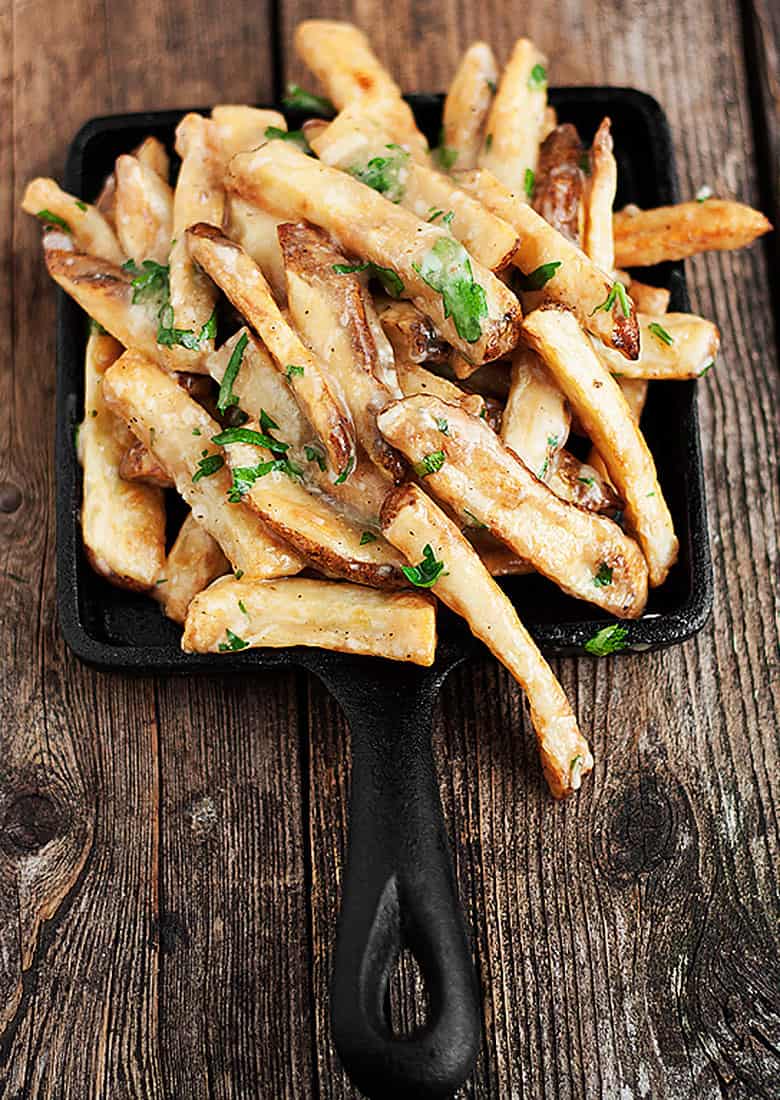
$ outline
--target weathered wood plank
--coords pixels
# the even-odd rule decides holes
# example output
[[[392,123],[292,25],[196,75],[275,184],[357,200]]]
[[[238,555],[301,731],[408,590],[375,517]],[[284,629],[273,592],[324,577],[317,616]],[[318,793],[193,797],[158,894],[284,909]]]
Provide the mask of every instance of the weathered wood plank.
[[[67,142],[87,116],[115,111],[268,97],[272,55],[264,5],[233,5],[230,20],[219,18],[213,5],[81,5],[62,0],[0,8],[0,193],[5,216],[0,229],[3,361],[0,430],[0,539],[3,579],[0,763],[0,1032],[0,1097],[223,1097],[257,1089],[262,1095],[308,1095],[310,1084],[308,949],[295,677],[262,675],[247,683],[223,680],[151,682],[99,675],[76,664],[59,639],[54,603],[53,462],[53,430],[54,294],[42,267],[36,226],[16,206],[27,177],[61,173]],[[37,945],[39,920],[51,918]]]
[[[521,696],[505,674],[486,661],[456,674],[445,688],[437,739],[442,789],[465,910],[475,936],[485,1001],[486,1037],[483,1053],[465,1096],[573,1096],[770,1097],[777,1068],[777,944],[772,932],[776,898],[772,866],[777,857],[777,635],[775,627],[778,499],[773,471],[777,453],[777,370],[763,254],[759,247],[745,254],[704,256],[688,265],[694,308],[719,320],[724,352],[700,394],[717,590],[714,619],[696,640],[666,653],[601,662],[560,662],[560,674],[597,751],[597,768],[577,802],[555,807],[544,792]],[[707,182],[717,193],[757,201],[738,6],[730,0],[714,0],[690,10],[669,0],[624,8],[564,0],[551,19],[545,6],[397,4],[390,19],[377,20],[371,2],[309,4],[298,0],[283,5],[285,42],[299,19],[314,16],[356,19],[407,90],[445,87],[460,49],[477,37],[490,41],[503,59],[517,34],[530,34],[550,56],[553,83],[619,83],[649,90],[664,105],[673,124],[683,195]],[[338,1069],[327,1033],[327,989],[343,850],[347,783],[338,769],[348,741],[344,725],[333,704],[314,688],[310,708],[312,829],[317,1056],[323,1097],[355,1096]],[[406,974],[397,1016],[409,1020],[420,1009]],[[299,63],[288,55],[286,79],[308,80]]]

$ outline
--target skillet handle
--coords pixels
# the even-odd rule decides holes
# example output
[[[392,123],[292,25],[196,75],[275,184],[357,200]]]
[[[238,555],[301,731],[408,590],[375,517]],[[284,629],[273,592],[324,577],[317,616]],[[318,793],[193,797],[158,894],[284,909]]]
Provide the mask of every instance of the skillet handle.
[[[475,1059],[481,1036],[481,1014],[473,964],[459,906],[432,755],[431,740],[433,707],[440,680],[409,673],[390,682],[362,676],[345,691],[331,681],[352,730],[352,766],[349,844],[331,992],[331,1024],[336,1047],[349,1076],[370,1100],[450,1097],[466,1079]],[[385,1009],[389,975],[402,948],[410,949],[420,968],[428,992],[429,1010],[425,1027],[407,1038],[393,1037]]]

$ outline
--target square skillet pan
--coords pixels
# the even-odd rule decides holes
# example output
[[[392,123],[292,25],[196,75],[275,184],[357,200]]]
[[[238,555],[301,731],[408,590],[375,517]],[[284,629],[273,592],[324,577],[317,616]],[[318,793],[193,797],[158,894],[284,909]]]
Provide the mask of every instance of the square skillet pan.
[[[298,665],[318,675],[340,703],[351,725],[353,756],[349,856],[344,883],[331,998],[331,1016],[336,1048],[356,1084],[370,1097],[448,1096],[468,1077],[480,1040],[480,1011],[471,960],[453,878],[430,747],[433,705],[447,672],[476,651],[477,644],[459,619],[440,611],[440,641],[435,665],[426,670],[381,660],[300,648],[219,655],[184,654],[179,647],[180,630],[146,597],[114,588],[91,571],[83,552],[79,520],[81,478],[74,447],[74,430],[83,409],[83,364],[86,330],[82,311],[60,291],[58,320],[56,465],[57,471],[57,597],[62,634],[77,656],[100,669],[149,674],[223,671],[250,674],[256,668]],[[680,642],[703,627],[712,606],[712,579],[694,382],[655,383],[651,388],[642,423],[680,539],[680,559],[662,589],[652,591],[646,613],[628,626],[628,649],[643,650]],[[604,114],[611,116],[619,169],[618,207],[633,201],[646,208],[678,201],[670,133],[662,109],[650,96],[626,88],[563,88],[549,94],[562,122],[573,122],[588,143]],[[156,135],[172,151],[174,132],[183,110],[100,117],[85,124],[68,151],[65,189],[87,199],[95,196],[119,153],[130,151],[147,134]],[[585,642],[610,620],[594,608],[565,595],[543,577],[505,578],[502,585],[546,654],[579,654]],[[393,1038],[384,1011],[388,975],[402,946],[413,950],[426,981],[430,1002],[429,1023],[408,1040]],[[671,310],[686,311],[689,306],[681,263],[669,263],[641,276],[671,290]],[[413,95],[408,97],[420,126],[434,145],[440,128],[443,96]],[[291,129],[303,120],[291,111]]]

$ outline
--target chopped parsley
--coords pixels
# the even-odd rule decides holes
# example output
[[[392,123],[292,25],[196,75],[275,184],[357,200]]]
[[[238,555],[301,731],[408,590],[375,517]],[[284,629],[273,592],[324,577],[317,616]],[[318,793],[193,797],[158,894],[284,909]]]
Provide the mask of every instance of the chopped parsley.
[[[614,623],[603,628],[584,644],[584,648],[587,653],[596,656],[604,656],[622,650],[625,646],[628,633],[627,628],[617,623]]]
[[[336,114],[335,106],[329,99],[307,91],[295,83],[289,83],[287,89],[287,93],[283,99],[284,106],[291,110],[298,110],[327,117],[331,117]]]
[[[402,566],[402,571],[408,580],[416,587],[429,588],[433,586],[444,570],[444,562],[437,560],[431,547],[428,543],[423,550],[423,560],[416,566]]]
[[[252,488],[256,480],[273,472],[283,472],[292,478],[302,476],[302,471],[285,457],[281,457],[262,462],[252,467],[236,467],[232,469],[233,480],[226,499],[231,503],[240,503],[242,499]]]
[[[197,427],[192,430],[192,435],[195,436],[201,436],[202,434],[201,428]]]
[[[67,233],[71,233],[71,229],[69,225],[64,219],[45,208],[36,213],[36,218],[46,225],[53,227],[57,227]]]
[[[592,486],[595,482],[595,479],[592,477],[584,477],[580,476],[577,478],[578,482],[582,483],[588,486]]]
[[[695,198],[698,203],[702,203],[713,197],[712,189],[707,185],[703,185],[696,193]]]
[[[240,569],[236,569],[234,573],[234,576],[236,580],[240,580],[243,576],[244,575],[244,571]]]
[[[559,436],[547,436],[547,443],[545,457],[543,464],[538,475],[540,479],[544,479],[548,471],[550,462],[554,454],[559,442]]]
[[[298,130],[288,131],[274,126],[270,126],[265,129],[264,135],[267,141],[278,140],[287,142],[295,145],[304,153],[309,154],[312,152],[308,142],[302,130]]]
[[[227,429],[212,437],[212,442],[222,446],[235,443],[245,443],[265,447],[273,453],[284,454],[289,448],[289,444],[278,440],[265,433],[242,427],[235,427]]]
[[[240,610],[244,615],[248,615],[247,609],[242,599],[238,599],[238,606]]]
[[[540,63],[536,63],[531,70],[528,80],[528,88],[532,90],[544,90],[547,86],[547,71],[545,66]]]
[[[431,155],[435,164],[442,172],[449,173],[455,165],[459,155],[458,150],[445,144],[444,137],[445,137],[443,127],[439,135],[439,145],[433,149]]]
[[[405,179],[409,157],[409,153],[397,144],[386,145],[389,155],[375,156],[369,159],[365,165],[356,164],[347,169],[350,174],[394,203],[400,202],[405,193]]]
[[[572,758],[570,766],[570,784],[573,789],[578,790],[581,784],[581,773],[584,763],[582,755],[577,755]]]
[[[226,628],[227,643],[219,643],[218,648],[218,652],[236,652],[244,649],[248,647],[249,643],[242,639],[229,628]]]
[[[132,300],[133,304],[152,299],[158,300],[163,298],[167,300],[169,292],[169,267],[152,260],[144,260],[139,268],[131,258],[121,265],[123,270],[133,275],[132,284],[133,291]]]
[[[562,262],[560,261],[551,261],[541,265],[526,275],[518,270],[516,273],[515,278],[520,289],[527,291],[534,291],[541,290],[556,273]]]
[[[670,346],[674,343],[674,339],[670,333],[660,324],[656,322],[653,322],[648,325],[648,331],[659,339],[663,343]]]
[[[216,453],[212,454],[207,453],[198,461],[198,466],[192,477],[192,481],[195,482],[205,477],[211,476],[219,471],[224,465],[224,459],[222,455]]]
[[[227,408],[238,403],[238,397],[233,394],[233,386],[243,361],[243,357],[248,341],[248,334],[244,332],[234,347],[220,385],[217,401],[217,408],[220,413],[224,413]]]
[[[631,302],[625,288],[619,280],[614,283],[605,300],[591,312],[591,316],[598,312],[604,311],[608,312],[614,308],[616,301],[619,305],[622,313],[625,318],[631,317]]]
[[[491,93],[495,95],[497,91],[497,85],[495,81],[488,79],[486,82]]]
[[[394,298],[399,298],[404,290],[404,284],[400,277],[392,268],[384,267],[367,261],[362,263],[350,264],[333,264],[333,270],[338,274],[352,274],[367,271],[371,277],[378,279],[387,293]]]
[[[86,212],[88,208],[87,204],[80,200],[75,200],[75,204],[82,212]]]
[[[470,526],[480,529],[487,529],[487,525],[483,523],[471,512],[467,509],[464,508],[463,512],[466,517],[472,521]]]
[[[361,546],[372,543],[377,541],[378,536],[374,533],[370,531],[363,531],[361,535],[360,542]]]
[[[697,377],[702,377],[706,374],[712,369],[715,364],[715,360],[711,360],[698,374]]]
[[[419,462],[414,464],[415,472],[422,478],[426,477],[439,471],[445,463],[445,455],[443,451],[439,450],[428,454]]]
[[[203,341],[213,339],[216,335],[216,306],[208,319],[197,334],[192,330],[177,329],[174,324],[174,312],[169,300],[169,267],[152,260],[144,260],[140,267],[130,258],[122,266],[123,270],[133,275],[132,284],[133,291],[132,302],[136,304],[147,301],[159,301],[157,343],[162,346],[180,345],[190,350],[199,350]]]
[[[298,376],[302,376],[305,374],[305,370],[303,366],[291,364],[288,364],[285,368],[285,376],[288,382],[291,382],[293,377]]]
[[[163,346],[180,345],[189,350],[199,350],[204,340],[214,339],[216,332],[216,307],[197,335],[193,330],[185,330],[174,327],[174,312],[170,302],[166,301],[158,316],[159,322],[157,336],[157,343]]]
[[[472,344],[479,340],[482,334],[481,320],[488,315],[487,302],[484,288],[474,279],[468,252],[453,238],[445,237],[438,240],[422,259],[422,263],[411,265],[425,283],[443,297],[445,319],[452,316],[458,336]]]
[[[310,462],[316,462],[320,470],[324,472],[327,466],[325,455],[318,445],[308,444],[304,448],[306,459]]]
[[[588,177],[591,173],[590,155],[586,150],[581,156],[579,162],[579,169]]]
[[[488,133],[485,138],[485,150],[489,152],[492,147],[493,143],[493,133]]]
[[[533,196],[535,185],[535,172],[530,168],[526,168],[524,175],[524,190],[527,198],[530,200]]]
[[[430,223],[435,222],[440,216],[443,225],[450,227],[454,217],[454,211],[450,210],[445,213],[443,210],[437,210],[426,220]]]
[[[599,566],[598,570],[594,577],[594,585],[597,587],[605,587],[612,584],[613,570],[606,562],[602,562]]]
[[[348,476],[352,473],[355,465],[355,457],[351,455],[344,468],[335,480],[335,484],[342,484],[346,481]]]
[[[443,418],[436,418],[436,425],[439,431],[443,434],[448,435],[448,421]]]
[[[90,334],[100,335],[107,334],[107,330],[97,321],[91,317],[89,319],[89,330]]]

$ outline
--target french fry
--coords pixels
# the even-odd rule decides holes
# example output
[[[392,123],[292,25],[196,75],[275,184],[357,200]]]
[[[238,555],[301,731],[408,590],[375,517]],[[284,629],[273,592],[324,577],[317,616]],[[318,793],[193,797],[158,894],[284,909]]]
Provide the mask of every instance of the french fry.
[[[423,221],[446,225],[454,237],[460,241],[478,263],[492,271],[502,271],[509,263],[517,245],[517,235],[510,225],[490,212],[475,198],[462,190],[448,177],[425,165],[415,163],[403,148],[392,143],[389,134],[365,119],[357,105],[345,109],[311,141],[312,147],[323,164],[347,171]]]
[[[126,482],[120,477],[119,468],[122,456],[132,439],[131,433],[106,404],[103,392],[103,380],[106,371],[122,353],[122,347],[109,335],[91,333],[87,344],[85,364],[85,418],[78,431],[79,458],[83,468],[82,531],[86,554],[94,570],[118,586],[138,590],[151,589],[161,575],[165,557],[165,508],[162,490],[150,486]]]
[[[163,144],[156,137],[148,136],[135,149],[132,154],[144,167],[152,169],[167,185],[170,175],[170,160]],[[108,222],[112,229],[115,229],[116,175],[114,170],[106,178],[99,194],[94,203],[96,208]]]
[[[583,205],[584,179],[581,164],[583,153],[582,145],[576,129],[572,124],[564,124],[554,128],[546,137],[539,148],[538,165],[532,187],[525,188],[527,194],[531,189],[533,208],[551,225],[570,240],[577,244],[582,242],[585,213]]]
[[[286,221],[244,200],[239,196],[231,193],[228,197],[226,235],[241,246],[258,266],[269,283],[277,300],[281,303],[286,303],[286,283],[283,260],[276,229]]]
[[[540,142],[543,142],[558,125],[558,119],[556,110],[550,104],[545,108],[544,119],[540,136]]]
[[[599,268],[606,272],[612,272],[615,266],[615,254],[613,232],[613,207],[617,186],[617,164],[614,156],[610,118],[604,118],[594,137],[590,153],[590,169],[584,192],[584,208],[585,220],[583,240],[583,250]]]
[[[403,587],[406,583],[400,569],[402,560],[381,535],[336,511],[321,494],[311,492],[298,480],[284,470],[272,470],[256,478],[241,496],[245,503],[257,513],[266,525],[323,574],[375,587]],[[262,447],[240,442],[224,444],[231,471],[251,469],[278,456]],[[260,431],[257,422],[250,421],[237,432]]]
[[[443,111],[442,144],[456,155],[454,163],[459,170],[475,169],[484,138],[485,126],[490,109],[498,77],[498,69],[493,52],[486,42],[475,42],[464,53],[449,88]]]
[[[463,533],[474,548],[488,572],[493,576],[526,575],[535,572],[534,567],[520,557],[509,547],[492,536],[489,531],[471,527],[464,527]]]
[[[121,264],[125,258],[111,226],[97,208],[61,190],[53,179],[37,178],[28,183],[22,202],[22,210],[38,218],[44,225],[53,225],[69,233],[77,250],[116,264]]]
[[[139,440],[130,433],[132,440],[129,446],[122,456],[119,465],[119,476],[126,481],[137,482],[165,489],[174,487],[173,481],[149,449]]]
[[[379,316],[381,324],[389,339],[396,357],[405,361],[420,364],[427,362],[442,364],[447,362],[450,352],[449,345],[439,337],[431,320],[409,302],[388,300],[380,306]]]
[[[713,323],[695,315],[683,313],[669,313],[654,317],[640,314],[641,348],[639,358],[629,362],[594,339],[593,346],[607,369],[628,379],[660,380],[696,378],[709,369],[717,357],[720,342],[719,331]]]
[[[659,316],[667,312],[670,300],[670,291],[666,288],[652,286],[630,278],[628,288],[631,297],[639,314],[646,314]]]
[[[255,148],[267,141],[266,130],[270,127],[287,131],[287,125],[283,115],[274,110],[256,108],[244,105],[226,105],[213,106],[210,118],[216,123],[225,165],[236,153]],[[199,216],[198,221],[207,220]]]
[[[636,426],[640,424],[642,414],[646,401],[649,383],[644,379],[616,378],[617,382],[629,408],[630,414]],[[611,488],[621,513],[624,505],[609,482],[609,475],[606,465],[594,446],[588,455],[587,464],[582,467],[587,470],[589,466],[601,481],[602,486],[606,488],[607,496]],[[598,509],[606,511],[611,509]]]
[[[302,341],[280,312],[267,282],[259,268],[243,250],[213,226],[198,224],[186,231],[190,254],[221,288],[236,308],[263,340],[280,372],[286,377],[296,398],[321,440],[334,471],[340,476],[348,476],[355,463],[354,425],[344,403],[329,384],[325,365]]]
[[[521,310],[515,296],[489,271],[477,264],[442,228],[421,221],[345,173],[332,169],[277,140],[253,152],[240,154],[232,160],[227,177],[228,188],[248,200],[293,220],[306,219],[331,233],[346,250],[375,265],[394,288],[396,295],[411,299],[435,324],[438,332],[475,364],[502,356],[516,344]]]
[[[590,511],[615,517],[623,511],[624,503],[610,483],[605,468],[590,458],[587,463],[581,461],[568,451],[562,449],[557,456],[554,469],[548,479],[549,486],[558,496]]]
[[[175,379],[138,351],[128,349],[106,373],[103,384],[104,397],[111,407],[154,454],[175,483],[177,490],[190,507],[195,518],[217,541],[234,568],[254,577],[289,575],[300,571],[303,563],[293,551],[267,529],[253,512],[243,504],[229,504],[227,497],[232,481],[220,450],[210,442],[221,428],[178,384]]]
[[[354,654],[377,656],[429,666],[433,663],[436,643],[435,607],[431,598],[417,593],[382,591],[351,584],[312,579],[291,579],[274,581],[222,578],[195,597],[189,607],[182,643],[185,652],[222,652],[252,647],[312,646]]]
[[[218,577],[230,572],[230,565],[215,539],[196,521],[190,511],[184,520],[163,567],[164,576],[159,577],[152,594],[161,605],[167,617],[183,626],[191,600]]]
[[[543,770],[552,794],[562,799],[580,788],[582,776],[592,770],[593,762],[589,747],[579,730],[576,718],[557,679],[518,617],[511,603],[491,577],[474,550],[452,521],[416,485],[405,485],[390,493],[382,510],[382,526],[387,538],[414,564],[431,555],[444,566],[432,589],[438,598],[466,620],[473,634],[483,642],[519,683],[528,697],[532,721],[538,740]]]
[[[335,483],[327,469],[325,454],[311,426],[301,412],[284,377],[277,370],[271,358],[253,335],[245,328],[240,330],[206,360],[210,374],[216,381],[222,383],[231,359],[246,335],[246,341],[232,390],[242,409],[258,421],[264,411],[279,425],[279,438],[290,444],[291,455],[304,472],[304,483],[317,489],[349,518],[361,522],[364,529],[377,524],[381,505],[388,488],[388,481],[358,447],[356,467],[344,482]]]
[[[652,457],[618,385],[598,358],[573,314],[559,309],[549,308],[535,311],[525,319],[523,333],[550,369],[605,463],[611,481],[625,501],[627,521],[636,533],[647,561],[650,584],[655,587],[663,583],[677,557],[678,543],[669,511],[661,491]]]
[[[181,158],[181,165],[174,193],[173,238],[169,261],[170,305],[173,316],[172,327],[197,334],[199,347],[191,349],[175,345],[168,349],[181,370],[204,372],[204,357],[214,348],[214,338],[204,331],[215,308],[217,293],[212,283],[194,264],[187,248],[186,230],[198,221],[222,226],[225,209],[225,195],[223,183],[224,157],[219,127],[215,121],[191,112],[181,120],[176,129],[176,150]]]
[[[486,401],[480,394],[467,393],[448,379],[435,374],[421,365],[399,358],[396,365],[402,394],[406,397],[418,394],[435,396],[443,401],[458,405],[474,416],[486,416]]]
[[[508,187],[521,193],[524,186],[525,171],[536,171],[538,150],[545,122],[545,112],[547,104],[547,60],[529,39],[519,38],[516,42],[497,89],[485,127],[486,135],[479,157],[480,166],[490,171]]]
[[[376,415],[389,402],[401,396],[400,389],[390,390],[380,378],[379,357],[374,337],[368,323],[366,308],[370,296],[358,277],[351,272],[339,273],[338,267],[349,267],[348,261],[321,232],[305,225],[288,223],[279,227],[279,240],[285,264],[290,316],[300,334],[324,365],[329,380],[337,392],[341,393],[354,423],[357,438],[377,467],[395,481],[401,480],[405,469],[403,461],[387,444],[376,426]]]
[[[616,212],[613,219],[616,264],[620,267],[634,267],[651,266],[665,261],[682,259],[705,251],[738,249],[746,246],[772,229],[772,225],[762,213],[743,204],[727,200],[710,199],[645,210],[634,208]]]
[[[394,141],[407,146],[416,160],[427,160],[428,143],[418,129],[412,111],[402,98],[400,89],[374,53],[365,35],[351,23],[312,19],[301,22],[295,30],[294,45],[299,56],[318,78],[338,110],[357,100],[365,110],[384,118]]]
[[[458,174],[457,179],[460,185],[474,194],[490,209],[515,227],[521,240],[512,262],[527,277],[536,272],[546,274],[545,265],[557,265],[543,286],[543,296],[572,310],[586,329],[628,359],[636,359],[639,353],[639,330],[634,308],[629,299],[627,317],[623,311],[621,301],[615,294],[616,285],[578,247],[559,233],[517,195],[513,194],[487,171]]]
[[[511,449],[540,480],[548,483],[555,469],[557,458],[568,438],[571,417],[567,402],[555,380],[535,352],[524,346],[518,348],[513,356],[511,382],[508,399],[503,413],[500,436],[505,445]]]
[[[390,442],[425,472],[425,488],[468,519],[480,523],[566,592],[594,604],[619,617],[634,618],[642,613],[647,596],[647,567],[638,546],[609,519],[585,511],[562,500],[536,478],[483,421],[434,397],[414,396],[392,404],[379,415],[379,426]],[[447,433],[441,432],[438,421],[447,420]],[[596,583],[596,577],[605,577],[608,570],[610,581]]]
[[[140,264],[149,258],[163,265],[168,259],[173,227],[173,190],[155,171],[132,155],[122,155],[117,158],[115,168],[116,183],[115,214],[116,230],[123,253]]]

